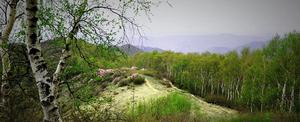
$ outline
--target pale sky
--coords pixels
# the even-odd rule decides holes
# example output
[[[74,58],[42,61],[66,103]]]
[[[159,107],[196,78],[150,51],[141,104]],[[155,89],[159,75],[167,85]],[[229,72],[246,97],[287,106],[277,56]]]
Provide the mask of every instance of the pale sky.
[[[173,7],[168,6],[165,2],[158,7],[153,7],[152,11],[151,22],[144,17],[140,17],[138,22],[144,26],[146,35],[179,35],[192,34],[196,35],[215,34],[221,34],[225,33],[245,35],[258,35],[265,34],[284,33],[296,30],[300,31],[300,0],[169,0]]]

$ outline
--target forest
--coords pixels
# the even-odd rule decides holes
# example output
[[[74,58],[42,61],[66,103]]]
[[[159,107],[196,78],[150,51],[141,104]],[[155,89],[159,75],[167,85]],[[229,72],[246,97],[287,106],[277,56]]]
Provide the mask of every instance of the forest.
[[[131,46],[135,49],[124,49],[124,45],[128,45],[137,38],[141,39],[145,38],[143,34],[143,23],[139,23],[141,18],[151,20],[153,9],[157,9],[162,5],[175,8],[169,1],[137,0],[119,0],[113,1],[103,0],[0,0],[0,56],[1,60],[0,118],[0,122],[60,122],[64,121],[79,122],[166,122],[239,121],[299,121],[300,100],[300,34],[297,30],[282,35],[278,34],[268,41],[264,47],[256,49],[245,48],[241,51],[234,50],[223,54],[208,52],[183,53],[172,50],[146,51],[141,48]]]

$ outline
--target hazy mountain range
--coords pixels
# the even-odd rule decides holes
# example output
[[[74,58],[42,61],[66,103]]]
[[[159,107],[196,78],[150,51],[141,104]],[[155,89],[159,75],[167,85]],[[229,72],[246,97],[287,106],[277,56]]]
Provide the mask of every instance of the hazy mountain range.
[[[252,51],[256,49],[260,49],[264,47],[269,41],[254,41],[249,43],[248,43],[244,45],[234,48],[220,47],[213,47],[207,50],[208,52],[222,54],[229,53],[227,52],[234,51],[240,52],[245,48],[249,48],[251,52]]]
[[[259,35],[254,36],[250,35],[244,35],[224,34],[220,34],[216,35],[175,35],[153,36],[148,36],[147,40],[143,41],[142,44],[138,43],[133,43],[133,45],[141,45],[143,46],[159,48],[165,50],[169,50],[177,52],[181,52],[185,53],[194,52],[202,53],[208,51],[215,51],[219,52],[219,50],[224,51],[238,49],[236,48],[242,47],[246,45],[253,45],[254,47],[258,47],[254,45],[261,45],[265,43],[271,39],[273,35],[269,34]],[[136,41],[139,42],[141,41]]]
[[[165,51],[159,48],[148,47],[142,46],[135,46],[130,44],[126,44],[119,47],[123,52],[124,52],[129,55],[133,55],[140,52],[150,52],[155,51],[161,52]]]
[[[124,51],[129,53],[127,54],[135,54],[132,52],[146,52],[157,51],[161,52],[165,50],[170,50],[176,52],[180,52],[184,53],[195,52],[199,53],[208,52],[215,53],[224,54],[233,50],[240,52],[243,48],[247,47],[251,50],[252,50],[264,47],[269,41],[272,37],[272,35],[253,36],[245,35],[223,34],[219,34],[221,35],[182,35],[160,36],[151,36],[147,38],[149,39],[145,41],[144,40],[142,45],[137,43],[127,44],[122,46]],[[133,49],[129,50],[130,46]]]

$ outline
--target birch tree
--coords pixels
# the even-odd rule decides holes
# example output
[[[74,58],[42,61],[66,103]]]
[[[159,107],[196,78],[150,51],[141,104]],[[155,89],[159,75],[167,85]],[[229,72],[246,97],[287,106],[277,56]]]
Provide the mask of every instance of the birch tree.
[[[0,53],[2,65],[2,73],[1,82],[2,80],[1,89],[2,103],[5,107],[5,105],[8,101],[9,90],[10,88],[8,80],[9,73],[11,68],[11,64],[8,53],[9,49],[8,51],[9,38],[10,36],[16,21],[17,17],[19,17],[22,15],[17,15],[17,7],[19,0],[5,0],[1,2],[0,11],[1,9],[1,17],[2,15],[0,26],[5,29],[2,30],[1,28],[0,43]]]
[[[26,0],[27,24],[27,32],[26,43],[31,66],[38,88],[40,100],[44,114],[44,121],[62,121],[62,118],[59,112],[59,107],[57,101],[58,95],[58,85],[60,81],[59,77],[67,65],[66,61],[71,55],[71,44],[75,44],[78,50],[77,43],[79,38],[93,44],[101,44],[112,45],[124,40],[129,39],[127,35],[127,29],[137,30],[138,34],[140,33],[139,28],[140,26],[136,24],[134,18],[140,11],[148,13],[153,2],[145,0],[141,1],[129,0],[114,1],[114,2],[103,0],[104,1],[74,0],[57,0],[51,1],[51,5],[47,5],[42,1],[39,5],[37,0]],[[46,63],[42,55],[41,41],[58,38],[57,37],[64,39],[65,46],[62,51],[61,57],[53,74],[50,73]]]
[[[47,70],[46,62],[42,56],[41,51],[40,42],[37,37],[37,24],[38,20],[37,15],[38,8],[37,3],[38,5],[37,0],[26,0],[26,4],[27,26],[27,32],[26,43],[30,62],[31,66],[38,88],[40,101],[43,109],[44,117],[44,121],[62,121],[59,112],[58,106],[55,99],[54,92],[55,88],[53,82],[49,73]]]

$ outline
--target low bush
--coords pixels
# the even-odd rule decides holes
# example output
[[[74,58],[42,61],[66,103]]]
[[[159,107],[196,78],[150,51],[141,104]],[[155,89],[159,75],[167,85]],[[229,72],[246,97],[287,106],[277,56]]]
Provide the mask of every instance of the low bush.
[[[153,77],[158,77],[158,72],[154,70],[138,70],[138,73],[141,74]]]
[[[205,101],[209,103],[211,103],[224,106],[226,107],[233,108],[235,105],[235,103],[226,99],[226,97],[219,95],[209,95],[205,97]]]
[[[144,83],[145,83],[145,78],[139,75],[138,75],[134,77],[132,77],[130,78],[130,82],[136,85],[140,85]]]
[[[171,88],[173,86],[171,85],[169,80],[167,80],[163,79],[165,80],[160,80],[160,83],[167,87],[167,88]]]
[[[92,85],[92,84],[88,84],[84,86],[83,86],[77,91],[75,92],[75,96],[83,101],[87,102],[88,101],[89,101],[94,97],[93,94],[94,89],[95,91],[95,86]]]
[[[129,85],[130,82],[129,79],[123,78],[125,79],[122,79],[119,81],[117,86],[121,87]]]

